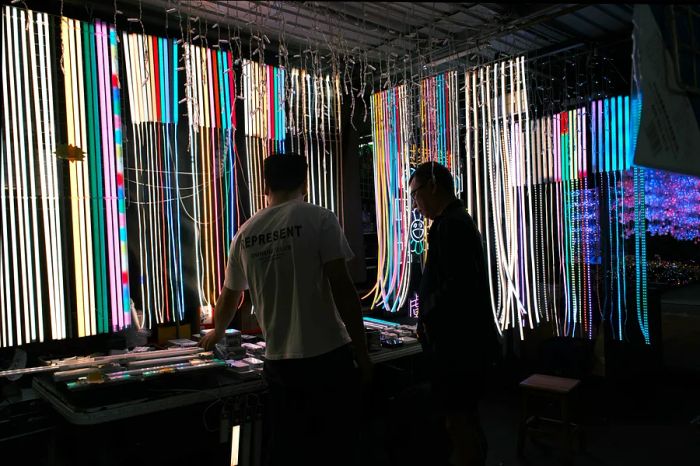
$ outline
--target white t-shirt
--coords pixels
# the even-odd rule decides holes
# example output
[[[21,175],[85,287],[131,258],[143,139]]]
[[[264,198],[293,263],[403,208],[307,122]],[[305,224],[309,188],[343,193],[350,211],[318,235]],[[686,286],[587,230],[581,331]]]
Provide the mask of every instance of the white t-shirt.
[[[330,286],[323,273],[323,265],[332,260],[342,258],[349,260],[354,256],[335,216],[331,211],[299,199],[263,209],[246,222],[235,235],[230,248],[224,286],[233,290],[250,290],[254,311],[267,343],[266,358],[273,360],[314,357],[333,350],[351,341],[333,300]]]

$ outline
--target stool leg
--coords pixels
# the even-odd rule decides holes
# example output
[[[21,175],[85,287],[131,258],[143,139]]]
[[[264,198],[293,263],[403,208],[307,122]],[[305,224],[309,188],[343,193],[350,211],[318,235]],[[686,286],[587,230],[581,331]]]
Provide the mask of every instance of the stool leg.
[[[528,406],[528,395],[524,392],[521,399],[522,400],[521,413],[521,419],[519,427],[517,443],[517,456],[522,459],[523,456],[524,444],[527,433]]]

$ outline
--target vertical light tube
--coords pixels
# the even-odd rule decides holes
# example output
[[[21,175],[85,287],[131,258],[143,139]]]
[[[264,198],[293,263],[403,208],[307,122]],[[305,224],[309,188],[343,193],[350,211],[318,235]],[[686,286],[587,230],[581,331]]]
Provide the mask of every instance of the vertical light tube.
[[[82,172],[82,197],[80,205],[84,221],[81,225],[81,238],[83,251],[88,254],[84,259],[84,279],[87,284],[86,307],[85,317],[86,321],[86,335],[96,335],[95,308],[94,255],[92,246],[93,240],[93,234],[88,228],[92,223],[92,215],[90,207],[90,182],[89,177],[92,170],[87,156],[79,165]],[[83,64],[82,23],[78,21],[74,22],[76,28],[76,47],[75,51],[77,59],[77,88],[80,116],[80,140],[86,156],[92,151],[87,138],[87,117],[85,97],[85,84]]]
[[[480,180],[479,145],[478,105],[476,98],[476,72],[474,72],[472,76],[473,103],[474,127],[474,153],[475,165],[474,169],[475,177],[476,203],[477,226],[479,231],[484,231],[482,223],[480,194],[481,186]],[[483,106],[483,67],[479,71],[479,89]],[[483,133],[483,124],[486,124],[482,117],[482,135]],[[483,140],[483,135],[481,139]]]
[[[591,104],[591,110],[590,114],[591,118],[591,131],[592,153],[591,157],[592,167],[592,173],[597,175],[598,171],[598,158],[597,133],[598,135],[597,120],[596,118],[597,114],[596,110],[597,108],[597,102],[593,101]]]
[[[625,159],[624,170],[629,170],[632,165],[633,155],[631,141],[631,133],[630,110],[630,103],[629,96],[624,96],[624,130],[625,149],[624,153],[625,155]]]
[[[115,247],[114,228],[116,213],[113,208],[115,196],[113,191],[114,175],[113,171],[112,136],[107,123],[111,112],[107,111],[109,99],[107,88],[109,80],[108,73],[108,66],[106,58],[105,25],[98,20],[95,33],[99,100],[101,136],[102,140],[102,166],[104,179],[105,199],[99,201],[104,202],[106,225],[108,261],[105,267],[108,272],[109,294],[109,300],[111,312],[111,319],[113,323],[119,321],[119,310],[118,301],[120,294],[118,290],[119,283],[115,272],[115,268],[117,263]]]
[[[471,120],[470,122],[471,106],[470,96],[471,86],[470,71],[465,71],[464,75],[465,77],[464,97],[465,103],[465,155],[466,183],[465,188],[467,195],[467,209],[470,215],[474,215],[472,195],[472,185],[471,162],[472,157],[471,136]]]
[[[96,33],[95,24],[85,24],[83,28],[83,51],[85,59],[85,81],[88,140],[90,145],[89,160],[90,169],[89,198],[89,208],[92,218],[92,222],[89,226],[93,235],[94,274],[92,277],[94,281],[95,301],[94,316],[96,333],[106,333],[106,313],[108,308],[106,283],[107,263],[106,252],[107,248],[105,226],[103,179],[104,161],[100,164],[103,149],[101,135],[102,124],[100,107],[98,103],[99,95],[99,74],[97,68]]]
[[[19,248],[19,263],[21,267],[21,278],[15,276],[21,285],[22,301],[16,300],[15,305],[19,309],[16,322],[18,333],[18,344],[31,342],[31,329],[29,313],[29,308],[34,306],[31,300],[32,294],[29,289],[29,284],[33,282],[29,265],[29,247],[27,243],[29,234],[27,221],[25,218],[28,214],[26,204],[26,196],[23,189],[26,184],[26,171],[23,166],[26,159],[25,151],[24,108],[22,98],[25,92],[22,87],[22,71],[20,55],[26,56],[26,52],[21,51],[21,47],[24,30],[23,20],[24,10],[20,13],[17,9],[13,9],[13,25],[14,41],[17,45],[14,56],[14,72],[13,79],[16,91],[13,103],[13,127],[17,129],[14,134],[16,147],[19,157],[15,155],[13,159],[14,163],[14,179],[16,183],[14,189],[17,206],[17,230],[19,242],[12,244],[17,244]],[[24,340],[20,335],[20,327],[24,330]],[[24,321],[22,326],[20,316],[23,310]],[[10,192],[13,192],[12,180],[10,180]],[[14,211],[10,213],[14,218]],[[15,265],[16,271],[20,267]]]
[[[27,244],[30,249],[28,268],[32,271],[34,278],[32,285],[31,296],[34,303],[29,309],[32,341],[43,342],[43,321],[41,317],[44,311],[42,300],[43,288],[42,284],[43,280],[39,257],[40,252],[37,219],[37,196],[35,166],[36,160],[34,151],[35,145],[35,140],[32,129],[32,114],[30,102],[30,97],[36,103],[39,97],[36,80],[36,56],[33,11],[22,12],[23,46],[23,55],[25,102],[25,114],[27,118],[27,137],[28,143],[27,147],[28,183],[24,188],[28,191],[27,210],[27,233],[32,239],[31,243],[27,237]],[[37,137],[41,138],[42,127],[36,122],[40,115],[35,112],[34,125],[37,130]],[[30,81],[29,75],[31,71],[32,93],[30,96]],[[28,64],[28,55],[32,56]]]
[[[618,132],[616,104],[616,100],[614,97],[610,99],[610,119],[611,121],[610,126],[611,138],[612,142],[611,149],[612,158],[611,165],[611,170],[615,171],[619,170],[619,159],[617,139]]]
[[[618,96],[616,100],[617,100],[617,124],[616,129],[618,144],[618,167],[617,169],[621,171],[625,170],[627,154],[624,150],[624,144],[625,124],[623,118],[623,110],[622,106],[623,102],[622,96]]]
[[[16,244],[14,240],[14,229],[13,200],[5,194],[13,191],[6,187],[6,178],[12,184],[12,178],[10,164],[10,159],[12,152],[11,137],[10,132],[11,124],[9,94],[12,93],[12,102],[14,102],[14,88],[10,79],[2,79],[2,85],[4,133],[5,150],[3,156],[0,160],[0,195],[2,214],[2,249],[3,253],[2,268],[3,275],[2,292],[2,330],[3,346],[13,346],[13,328],[12,309],[18,310],[18,306],[12,306],[12,291],[10,287],[10,259],[8,229],[12,230],[12,245]],[[2,75],[7,76],[14,76],[11,71],[12,59],[12,48],[7,46],[10,41],[12,29],[10,19],[10,7],[3,6],[1,47],[2,51]],[[15,279],[14,284],[15,296],[17,296],[17,289],[18,283]],[[7,210],[11,211],[8,221]],[[17,273],[17,267],[14,267],[15,277]],[[17,320],[17,327],[19,327],[19,320]],[[7,170],[4,166],[7,161]],[[11,87],[8,91],[8,83]]]
[[[604,147],[605,163],[605,171],[610,173],[612,164],[611,164],[610,141],[610,131],[609,108],[609,99],[605,99],[604,102],[603,116],[604,120],[604,135],[605,143]]]
[[[62,226],[58,200],[57,160],[53,155],[56,149],[55,137],[54,106],[52,72],[52,60],[50,55],[48,15],[44,15],[43,28],[44,47],[45,53],[42,57],[46,64],[46,84],[44,88],[47,97],[42,100],[48,110],[44,113],[48,116],[48,146],[49,188],[51,203],[51,214],[52,247],[56,257],[56,268],[57,272],[55,284],[58,298],[58,302],[53,304],[53,308],[57,310],[56,318],[58,327],[58,338],[66,338],[67,334],[66,323],[66,313],[64,292],[64,270],[62,244]]]

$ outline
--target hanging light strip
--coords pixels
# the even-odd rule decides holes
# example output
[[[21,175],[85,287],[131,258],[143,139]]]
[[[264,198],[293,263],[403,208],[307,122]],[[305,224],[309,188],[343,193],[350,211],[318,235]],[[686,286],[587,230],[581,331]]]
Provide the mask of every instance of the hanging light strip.
[[[85,326],[85,335],[96,335],[96,292],[94,254],[93,244],[94,240],[92,228],[92,218],[91,199],[94,195],[91,191],[91,175],[97,167],[93,168],[93,164],[90,159],[90,154],[94,153],[92,141],[88,139],[88,117],[87,112],[90,102],[86,102],[86,93],[88,88],[86,71],[89,58],[85,56],[85,44],[87,37],[83,37],[83,31],[88,30],[88,25],[74,20],[75,34],[75,53],[77,65],[77,78],[75,91],[78,95],[80,117],[79,118],[80,141],[85,153],[85,157],[78,167],[79,178],[78,182],[80,197],[80,211],[82,216],[81,227],[81,248],[86,257],[83,257],[84,263],[84,279],[88,287],[83,289],[86,293]]]
[[[406,123],[410,120],[406,118],[410,103],[406,93],[406,86],[400,86],[373,95],[371,101],[374,159],[374,179],[376,198],[378,253],[377,280],[374,287],[365,297],[372,296],[372,308],[380,304],[386,311],[396,312],[403,306],[408,294],[410,263],[410,241],[411,211],[407,198],[410,169],[410,130]]]
[[[94,26],[90,24],[95,41],[91,50],[90,62],[97,64],[92,76],[96,77],[97,95],[93,97],[93,106],[99,109],[96,134],[94,135],[96,147],[93,153],[95,160],[104,153],[107,156],[102,159],[102,172],[97,174],[102,176],[103,181],[96,179],[98,194],[93,199],[93,206],[104,198],[105,210],[100,209],[95,217],[100,218],[97,227],[100,231],[99,238],[108,240],[100,249],[96,248],[95,256],[103,261],[102,267],[96,267],[99,273],[104,274],[97,283],[104,287],[109,286],[109,292],[103,288],[101,299],[98,299],[100,313],[98,321],[98,331],[103,332],[107,331],[108,318],[106,314],[108,308],[111,309],[111,316],[112,322],[118,322],[120,293],[118,287],[121,283],[115,281],[114,271],[115,253],[114,223],[119,220],[113,205],[115,194],[112,190],[109,181],[115,179],[114,170],[114,152],[113,141],[110,137],[112,119],[107,107],[109,100],[108,89],[109,81],[105,82],[106,69],[109,65],[106,59],[106,36],[104,24],[98,21]],[[106,249],[107,257],[103,257]]]
[[[19,143],[15,146],[19,156],[14,158],[14,178],[17,203],[17,225],[19,245],[19,254],[22,276],[27,278],[21,281],[23,303],[20,308],[23,312],[24,342],[32,341],[31,335],[35,330],[30,322],[30,311],[33,307],[33,289],[34,283],[31,265],[31,248],[29,244],[28,207],[27,196],[24,192],[27,186],[26,150],[24,120],[25,110],[24,97],[29,91],[23,88],[23,84],[21,71],[25,69],[22,58],[26,57],[27,51],[21,46],[24,42],[24,11],[14,10],[13,14],[14,40],[16,47],[14,58],[15,74],[15,84],[17,91],[15,103],[16,121]]]
[[[244,110],[246,117],[245,133],[246,137],[248,177],[251,215],[265,207],[262,170],[263,160],[273,152],[284,153],[286,149],[286,137],[289,130],[294,150],[305,155],[309,164],[308,191],[308,201],[329,209],[338,214],[342,223],[339,185],[342,175],[340,159],[340,113],[339,78],[335,76],[312,75],[303,70],[292,68],[288,78],[286,70],[246,60],[243,64]],[[288,104],[284,86],[288,80],[290,85],[290,99]]]
[[[79,216],[79,204],[77,162],[69,161],[69,168],[71,212],[73,240],[74,276],[76,287],[77,326],[78,330],[77,336],[85,336],[84,314],[85,310],[84,288],[86,285],[83,280],[81,264],[80,233],[81,220]],[[72,21],[67,18],[61,18],[62,37],[64,57],[63,56],[66,100],[67,130],[67,142],[69,146],[79,146],[76,136],[76,128],[78,124],[75,113],[79,111],[76,94],[73,89],[75,76],[74,54],[72,52],[75,47]]]
[[[62,18],[62,31],[64,43],[64,65],[67,61],[66,85],[69,143],[81,149],[87,156],[82,160],[69,161],[70,167],[75,264],[81,264],[81,269],[75,268],[76,278],[78,317],[78,335],[92,335],[108,331],[110,327],[115,331],[129,324],[128,265],[126,259],[126,227],[121,146],[120,118],[117,112],[119,103],[116,40],[116,31],[102,22],[89,24]]]
[[[190,148],[194,207],[191,217],[195,224],[196,262],[199,297],[199,305],[211,305],[220,293],[223,283],[225,264],[229,244],[239,224],[237,207],[238,197],[235,174],[237,153],[234,142],[235,130],[235,81],[232,52],[211,49],[185,44],[184,51],[187,80],[186,86],[188,106]],[[244,85],[246,74],[253,71],[244,65]],[[248,111],[250,102],[243,102]],[[166,108],[166,112],[172,117],[172,112]],[[249,164],[248,171],[251,180],[251,168]],[[166,83],[170,79],[166,72]],[[245,145],[250,148],[248,139]]]
[[[31,142],[27,145],[28,153],[27,163],[29,170],[28,207],[31,218],[29,231],[33,241],[29,244],[31,249],[33,262],[29,264],[33,272],[33,283],[34,287],[31,291],[35,298],[34,305],[30,307],[30,322],[32,327],[31,336],[33,341],[44,342],[44,328],[42,314],[44,306],[42,298],[43,294],[41,277],[42,269],[40,265],[39,248],[40,242],[38,224],[36,173],[38,167],[35,167],[39,154],[35,155],[35,145],[33,140],[32,119],[31,107],[33,103],[35,110],[34,120],[37,139],[37,152],[41,149],[43,136],[42,128],[38,123],[39,116],[37,99],[39,95],[36,71],[36,42],[34,26],[34,13],[30,11],[22,11],[23,28],[29,35],[22,34],[25,42],[23,46],[24,51],[23,64],[25,70],[33,70],[31,77],[32,84],[30,87],[30,73],[24,73],[25,105],[28,132],[27,137]]]
[[[18,256],[15,249],[17,243],[16,236],[16,226],[17,218],[15,213],[14,176],[12,172],[11,154],[16,154],[15,150],[18,146],[17,124],[16,123],[17,93],[15,88],[16,78],[13,55],[17,52],[16,48],[7,45],[16,43],[13,39],[15,34],[16,26],[16,9],[3,6],[2,39],[3,102],[4,118],[5,152],[0,165],[2,169],[2,193],[3,245],[4,291],[3,314],[3,333],[4,341],[3,346],[19,345],[23,343],[20,311],[21,305],[19,294],[19,265],[14,262]],[[16,330],[16,340],[12,333]]]
[[[467,151],[469,161],[474,160],[473,175],[467,176],[467,185],[464,189],[473,193],[475,219],[480,230],[486,236],[486,251],[489,269],[496,273],[489,273],[490,294],[494,310],[494,318],[500,329],[515,328],[524,338],[524,326],[533,327],[539,320],[539,300],[536,281],[538,276],[534,263],[530,263],[529,256],[534,249],[535,225],[531,195],[533,180],[532,143],[529,132],[530,124],[526,91],[527,82],[523,58],[507,60],[469,71],[465,76],[471,96],[467,99],[470,125]],[[429,96],[430,85],[426,87],[429,91],[422,94]]]
[[[462,171],[458,156],[458,150],[456,139],[459,129],[459,120],[455,117],[458,113],[457,82],[457,71],[452,71],[421,80],[421,128],[427,128],[422,139],[421,153],[423,161],[435,161],[444,165],[449,169],[454,178],[456,195],[460,194],[463,188]]]
[[[465,159],[466,181],[465,187],[467,200],[467,210],[472,217],[475,217],[474,206],[472,196],[472,166],[473,150],[471,141],[472,139],[472,124],[470,118],[472,106],[470,102],[471,96],[471,72],[465,71],[465,78],[464,94],[465,108],[464,116],[465,122]],[[495,72],[499,68],[495,67]],[[493,82],[496,82],[495,77]]]
[[[130,104],[132,129],[134,136],[133,178],[138,222],[140,290],[140,306],[144,312],[143,326],[151,327],[155,324],[182,320],[184,312],[184,296],[181,271],[182,265],[180,206],[183,198],[179,185],[180,171],[172,166],[178,162],[176,122],[171,110],[177,103],[177,97],[170,80],[177,72],[175,49],[176,41],[145,35],[124,33],[123,38],[127,80],[128,100]],[[120,217],[122,207],[123,175],[117,174]],[[127,282],[122,282],[122,298],[125,305],[131,293]],[[124,170],[122,157],[117,157],[116,172]],[[117,96],[120,88],[114,88],[113,100],[118,103]],[[110,33],[110,44],[117,38]],[[124,308],[124,324],[128,322]]]
[[[0,300],[2,307],[0,322],[0,348],[66,337],[66,315],[63,276],[63,257],[56,171],[55,140],[53,117],[53,91],[47,15],[7,6],[2,8],[2,90],[3,116],[2,161],[0,165],[0,207],[3,225],[2,239],[3,245],[0,251]]]
[[[49,200],[50,226],[52,245],[49,254],[54,262],[54,273],[53,278],[49,279],[53,284],[56,291],[57,301],[52,304],[53,319],[56,323],[56,333],[54,338],[60,339],[68,337],[67,315],[64,280],[64,265],[63,260],[66,253],[63,249],[63,224],[61,219],[59,203],[58,172],[56,153],[55,115],[53,89],[53,68],[55,58],[50,55],[49,15],[43,14],[43,22],[43,51],[40,55],[43,70],[45,70],[45,80],[42,88],[42,102],[44,106],[43,115],[48,118],[47,130],[49,134],[47,138],[47,150],[45,158],[49,173],[47,175],[48,183],[47,196]]]
[[[123,145],[123,131],[121,115],[121,86],[116,27],[110,24],[109,29],[109,46],[111,65],[111,75],[104,76],[111,85],[112,113],[114,136],[115,174],[117,179],[113,181],[107,180],[110,192],[115,193],[113,182],[116,181],[116,198],[117,216],[116,223],[113,219],[113,234],[114,248],[118,250],[113,259],[113,280],[118,285],[115,290],[117,301],[121,300],[121,305],[117,304],[118,311],[117,320],[112,322],[112,331],[131,325],[131,316],[127,234],[125,185]],[[105,100],[109,106],[109,94]],[[111,200],[113,212],[115,200]],[[120,312],[124,317],[119,316]]]
[[[135,196],[139,237],[138,255],[139,273],[140,306],[144,311],[143,325],[148,326],[150,319],[147,302],[148,296],[146,289],[147,283],[144,279],[144,269],[145,265],[143,249],[144,245],[142,240],[143,222],[143,215],[141,205],[141,193],[140,176],[141,160],[140,141],[141,133],[139,124],[142,120],[141,108],[137,86],[138,79],[135,65],[136,55],[135,35],[128,35],[124,32],[122,40],[124,46],[125,66],[127,81],[127,91],[133,132],[132,145],[134,164],[134,172]]]

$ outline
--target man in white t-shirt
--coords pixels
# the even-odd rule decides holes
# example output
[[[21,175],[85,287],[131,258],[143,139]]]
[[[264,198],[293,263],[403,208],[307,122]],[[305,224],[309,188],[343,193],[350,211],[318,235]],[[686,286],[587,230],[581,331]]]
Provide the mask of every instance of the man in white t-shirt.
[[[371,371],[358,295],[348,273],[346,262],[354,256],[336,218],[331,211],[304,201],[307,184],[307,165],[305,157],[293,154],[275,154],[264,160],[265,192],[269,206],[258,212],[239,229],[231,244],[224,285],[215,307],[215,330],[202,339],[199,345],[210,350],[222,337],[238,308],[245,313],[253,309],[266,341],[266,356],[264,374],[269,386],[268,413],[269,442],[267,464],[341,464],[345,460],[350,464],[357,435],[357,415],[360,398],[359,381],[369,382]],[[243,299],[245,289],[249,291],[250,300]]]

